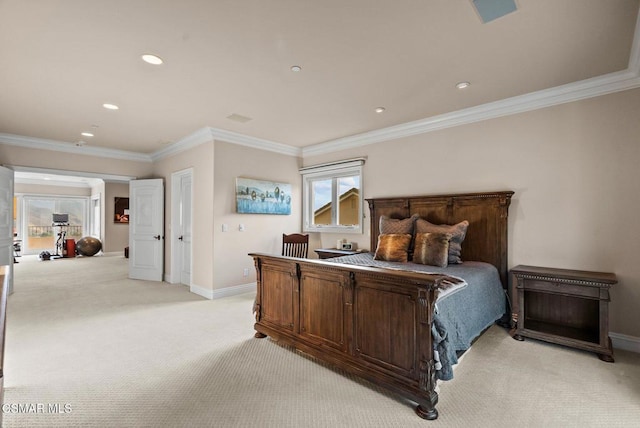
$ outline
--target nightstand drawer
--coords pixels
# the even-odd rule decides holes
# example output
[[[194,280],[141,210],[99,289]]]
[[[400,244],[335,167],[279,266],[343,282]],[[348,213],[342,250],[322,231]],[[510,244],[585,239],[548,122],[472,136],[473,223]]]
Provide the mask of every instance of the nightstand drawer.
[[[561,282],[541,280],[537,280],[525,279],[522,286],[517,287],[527,290],[558,294],[567,295],[574,295],[589,298],[599,299],[600,295],[600,288],[587,286],[568,284]]]

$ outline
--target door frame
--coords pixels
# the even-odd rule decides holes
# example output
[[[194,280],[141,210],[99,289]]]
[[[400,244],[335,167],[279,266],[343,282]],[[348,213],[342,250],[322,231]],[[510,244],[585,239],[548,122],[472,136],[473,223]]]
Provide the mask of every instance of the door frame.
[[[171,229],[170,244],[171,266],[170,277],[164,280],[172,284],[181,284],[180,270],[181,266],[180,257],[180,247],[181,243],[179,239],[180,224],[179,219],[180,207],[180,203],[182,199],[182,194],[181,181],[182,177],[190,176],[192,184],[191,189],[191,207],[190,211],[191,219],[190,223],[193,229],[193,168],[188,168],[171,173]],[[191,248],[190,255],[191,253],[190,262],[191,282],[192,284],[193,266],[193,238],[190,243]]]

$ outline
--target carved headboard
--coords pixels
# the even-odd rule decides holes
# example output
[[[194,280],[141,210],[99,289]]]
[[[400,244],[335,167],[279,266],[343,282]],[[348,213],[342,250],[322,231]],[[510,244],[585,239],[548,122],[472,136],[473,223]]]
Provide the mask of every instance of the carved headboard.
[[[370,214],[371,250],[375,250],[378,241],[380,217],[384,215],[391,218],[406,218],[416,214],[434,224],[448,224],[452,225],[468,219],[469,225],[465,240],[462,245],[462,259],[487,262],[497,267],[504,288],[508,288],[507,244],[508,210],[513,191],[500,191],[500,192],[456,194],[408,197],[378,198],[368,199]]]

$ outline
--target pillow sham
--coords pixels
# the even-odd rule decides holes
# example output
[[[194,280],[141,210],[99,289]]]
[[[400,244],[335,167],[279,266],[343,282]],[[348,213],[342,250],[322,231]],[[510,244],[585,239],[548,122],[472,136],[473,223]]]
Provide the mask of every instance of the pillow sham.
[[[379,234],[413,234],[414,226],[415,221],[419,218],[419,215],[415,214],[409,218],[399,219],[395,219],[382,215],[379,221]]]
[[[446,267],[448,264],[448,255],[450,240],[453,235],[449,233],[417,233],[415,236],[415,242],[412,262],[427,265],[442,267]]]
[[[469,224],[470,223],[466,220],[454,225],[436,225],[431,223],[424,219],[421,218],[416,220],[415,227],[415,233],[450,233],[452,236],[449,243],[448,256],[448,264],[457,264],[462,263],[461,254],[461,245],[465,238]]]
[[[412,237],[410,234],[381,234],[378,238],[378,242],[374,257],[375,260],[380,260],[398,262],[408,262],[408,250]]]

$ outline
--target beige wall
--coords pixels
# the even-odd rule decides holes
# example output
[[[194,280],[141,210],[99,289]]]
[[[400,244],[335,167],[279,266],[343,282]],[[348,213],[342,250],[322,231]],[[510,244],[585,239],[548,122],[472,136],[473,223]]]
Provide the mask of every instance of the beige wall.
[[[640,208],[640,193],[637,188],[640,181],[640,89],[624,92],[453,128],[327,155],[303,159],[306,166],[329,160],[368,156],[363,177],[365,198],[388,196],[502,190],[515,190],[510,212],[509,227],[509,267],[521,264],[612,272],[617,274],[619,283],[612,288],[610,309],[611,331],[640,338],[640,263],[636,260],[640,253],[640,227],[636,218]],[[368,224],[364,235],[356,235],[360,245],[369,247]],[[335,242],[336,235],[322,236],[323,245],[329,246]]]
[[[107,159],[100,157],[66,153],[36,149],[25,148],[17,146],[0,144],[0,164],[7,166],[17,166],[54,169],[66,171],[86,172],[128,176],[132,176],[142,178],[150,176],[153,170],[152,162],[131,161],[119,159]]]
[[[219,141],[215,142],[215,202],[213,219],[214,229],[214,289],[249,283],[255,281],[255,272],[253,261],[247,254],[251,252],[281,253],[282,233],[301,232],[301,177],[298,171],[299,162],[297,158]],[[235,203],[235,177],[242,177],[289,183],[292,185],[292,211],[290,215],[237,214]],[[221,232],[223,223],[228,225],[228,232]],[[244,278],[243,273],[244,268],[249,268],[249,275]],[[239,224],[244,224],[245,232],[239,232]]]
[[[91,189],[88,187],[80,187],[58,186],[41,185],[35,184],[16,183],[14,186],[14,194],[28,194],[47,195],[70,196],[82,196],[87,197],[91,196]]]
[[[189,168],[193,169],[192,191],[194,196],[192,203],[193,216],[192,257],[193,269],[191,279],[193,285],[205,289],[213,289],[213,243],[214,235],[213,231],[214,179],[214,143],[211,141],[158,161],[154,165],[154,176],[164,178],[165,182],[165,275],[169,276],[171,272],[171,259],[172,255],[171,240],[171,177],[173,173]]]
[[[115,197],[129,197],[129,183],[111,183],[107,182],[105,185],[105,229],[103,241],[103,251],[108,252],[124,252],[124,248],[129,245],[129,225],[121,223],[114,223],[114,219]]]

